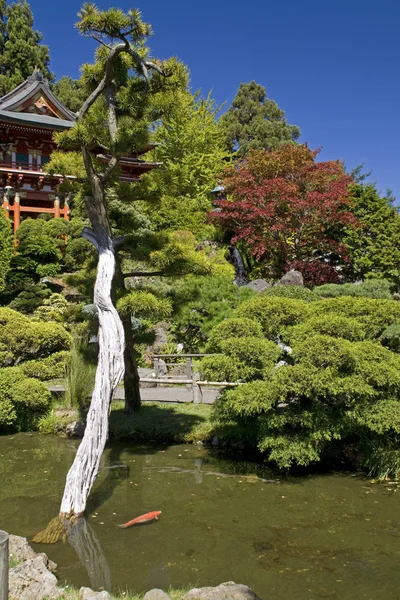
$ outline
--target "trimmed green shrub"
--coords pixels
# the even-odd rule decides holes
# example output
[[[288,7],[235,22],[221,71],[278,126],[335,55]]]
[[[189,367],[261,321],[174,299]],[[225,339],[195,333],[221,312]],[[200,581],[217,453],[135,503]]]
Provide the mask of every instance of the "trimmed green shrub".
[[[214,357],[209,357],[201,363],[201,370],[208,379],[218,381],[221,374],[221,368],[225,375],[229,374],[230,377],[236,376],[236,379],[228,379],[224,376],[223,380],[238,381],[249,381],[262,378],[264,374],[269,373],[280,356],[282,352],[280,348],[272,342],[267,340],[248,337],[235,338],[230,338],[220,343],[220,347],[224,354],[223,360],[213,362]],[[216,363],[216,367],[212,366]]]
[[[65,351],[60,352],[57,352],[47,357],[40,360],[34,360],[21,363],[20,367],[25,376],[39,379],[44,381],[52,379],[64,378],[66,366],[71,352]]]
[[[258,322],[245,317],[240,318],[235,318],[227,319],[218,324],[211,332],[206,347],[206,352],[221,352],[221,343],[228,339],[233,337],[238,338],[245,337],[262,338],[263,334],[261,326]]]
[[[356,297],[366,297],[374,299],[392,299],[391,288],[390,282],[384,279],[370,279],[358,284],[351,283],[341,284],[327,284],[320,286],[314,287],[313,291],[317,295],[328,298],[329,297],[349,296]]]
[[[207,381],[223,381],[236,382],[239,378],[239,373],[231,358],[223,355],[217,355],[210,357],[206,357],[200,362],[200,367],[203,379]]]
[[[307,365],[311,365],[322,369],[329,368],[338,372],[347,373],[352,371],[355,367],[355,357],[352,351],[352,344],[346,340],[324,335],[316,335],[298,342],[293,346],[294,354],[296,361]]]
[[[0,369],[0,429],[26,430],[35,427],[39,418],[47,412],[51,403],[51,395],[44,384],[37,380],[25,377],[22,371],[16,367]]]
[[[263,291],[261,295],[266,296],[282,297],[286,298],[302,300],[308,303],[313,302],[319,300],[319,295],[314,292],[315,291],[301,286],[293,286],[281,285],[277,284]]]
[[[388,348],[393,352],[400,353],[400,324],[395,323],[384,330],[379,339],[380,339],[382,345]]]
[[[267,338],[274,340],[283,332],[285,327],[295,325],[305,320],[309,313],[309,305],[305,302],[301,300],[297,300],[280,297],[269,297],[264,295],[260,295],[245,302],[234,311],[233,317],[245,317],[257,321],[261,326]]]
[[[28,359],[46,357],[55,352],[68,349],[71,342],[71,336],[60,323],[46,322],[44,323],[32,321],[26,316],[9,308],[0,308],[0,342],[3,346],[0,349],[0,359],[4,358],[0,366],[6,366],[10,364],[16,364]],[[6,356],[1,356],[1,351],[4,346],[8,349]]]
[[[392,324],[400,321],[400,303],[392,300],[377,300],[366,298],[339,297],[322,300],[309,306],[314,316],[322,316],[332,313],[336,313],[349,318],[356,318],[365,328],[365,332],[366,338],[373,339],[378,338],[387,327]]]
[[[322,334],[337,338],[343,338],[352,341],[360,341],[364,339],[365,335],[365,329],[359,321],[353,318],[345,317],[335,313],[319,317],[315,316],[308,319],[302,323],[286,330],[283,337],[289,344],[309,338],[314,335]]]

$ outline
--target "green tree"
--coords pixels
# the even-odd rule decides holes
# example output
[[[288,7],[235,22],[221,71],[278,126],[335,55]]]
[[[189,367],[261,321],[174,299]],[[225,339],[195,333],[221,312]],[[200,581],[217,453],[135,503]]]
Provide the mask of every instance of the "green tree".
[[[352,260],[347,270],[350,279],[373,279],[380,278],[389,280],[395,289],[400,289],[400,249],[399,245],[400,233],[400,217],[397,208],[393,206],[394,199],[389,193],[385,196],[380,196],[374,184],[355,184],[350,187],[350,192],[354,205],[352,211],[361,224],[361,228],[357,229],[346,230],[343,241]]]
[[[10,269],[10,265],[13,255],[13,238],[9,220],[5,216],[2,210],[0,212],[0,292],[4,290],[6,277]]]
[[[174,88],[171,84],[164,93],[155,95],[151,101],[155,115],[161,117],[151,139],[158,145],[150,156],[155,161],[161,163],[160,168],[149,174],[144,184],[147,188],[147,194],[158,199],[148,207],[153,224],[157,229],[180,230],[188,230],[195,234],[197,238],[205,239],[214,228],[206,222],[206,215],[212,208],[210,191],[215,187],[216,179],[222,172],[226,164],[227,153],[224,147],[224,135],[216,120],[219,109],[211,97],[202,98],[199,91],[192,95],[189,85],[189,71],[179,62],[175,67],[181,80]]]
[[[299,128],[286,122],[284,111],[280,109],[277,103],[267,97],[266,89],[254,81],[248,83],[241,83],[238,91],[228,111],[221,117],[219,122],[225,136],[226,146],[230,152],[237,151],[239,156],[243,157],[251,149],[275,149],[284,143],[295,142],[300,136]]]
[[[85,91],[83,86],[81,80],[76,80],[68,76],[64,76],[57,81],[56,81],[53,87],[53,92],[63,104],[73,112],[77,112],[82,105],[85,99]]]
[[[0,32],[0,45],[4,39],[3,50],[0,57],[0,95],[4,95],[17,86],[30,76],[35,68],[39,69],[50,82],[55,78],[49,69],[49,48],[41,44],[42,34],[33,29],[34,18],[29,4],[24,0],[19,0],[4,8],[5,2],[0,5],[0,18],[3,24],[5,15],[5,24]]]

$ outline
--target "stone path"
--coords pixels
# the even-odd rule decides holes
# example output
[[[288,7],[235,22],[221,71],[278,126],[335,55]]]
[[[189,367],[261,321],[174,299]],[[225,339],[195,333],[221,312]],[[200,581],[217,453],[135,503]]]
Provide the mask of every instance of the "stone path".
[[[141,387],[141,397],[143,402],[188,403],[193,402],[193,394],[192,390],[182,386],[178,386],[168,385],[169,386],[147,387]],[[214,389],[210,387],[203,387],[203,394],[202,403],[207,404],[213,404],[215,401],[220,389]],[[49,391],[55,394],[63,394],[65,390],[63,385],[49,385],[48,387]],[[116,392],[114,399],[123,400],[124,398],[124,392],[123,388],[119,387]]]

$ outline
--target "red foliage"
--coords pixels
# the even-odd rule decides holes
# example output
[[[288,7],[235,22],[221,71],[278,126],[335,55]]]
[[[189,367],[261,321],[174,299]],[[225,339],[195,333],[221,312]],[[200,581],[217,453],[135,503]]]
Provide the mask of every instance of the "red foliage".
[[[316,250],[326,253],[333,252],[342,258],[346,258],[346,248],[340,242],[340,234],[344,227],[355,227],[359,224],[350,210],[352,206],[347,190],[352,178],[344,173],[343,165],[338,161],[316,162],[317,151],[312,151],[306,147],[288,144],[274,151],[254,150],[242,161],[227,169],[225,173],[224,186],[229,199],[219,200],[217,204],[220,210],[213,213],[210,219],[232,234],[232,243],[239,241],[244,243],[257,260],[269,263],[273,275],[281,276],[293,260],[309,260]]]
[[[291,269],[299,270],[303,276],[305,286],[310,287],[322,285],[328,283],[339,283],[339,277],[337,271],[330,265],[319,260],[309,261],[304,261],[298,260],[293,262],[289,265]]]

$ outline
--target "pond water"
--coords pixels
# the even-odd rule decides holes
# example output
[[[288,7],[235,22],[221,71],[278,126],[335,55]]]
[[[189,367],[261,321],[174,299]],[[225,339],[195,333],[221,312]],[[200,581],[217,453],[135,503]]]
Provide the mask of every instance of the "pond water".
[[[216,458],[204,448],[183,445],[161,448],[110,444],[103,456],[101,470],[89,503],[87,520],[73,539],[53,545],[33,545],[37,551],[45,551],[58,565],[58,578],[76,586],[87,585],[99,589],[145,591],[153,587],[216,585],[229,580],[249,585],[264,600],[370,599],[400,599],[398,572],[400,561],[400,493],[393,486],[371,483],[367,480],[347,474],[276,480],[270,473],[253,464]],[[66,473],[72,462],[77,445],[75,441],[31,434],[0,437],[0,528],[30,539],[58,513]],[[122,530],[116,526],[153,509],[163,511],[159,521]]]

